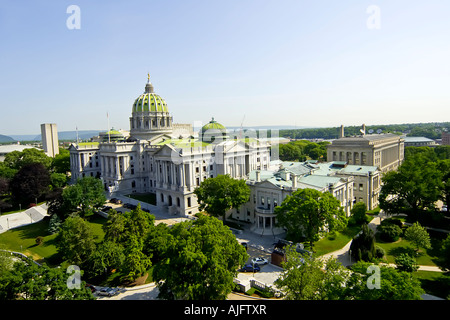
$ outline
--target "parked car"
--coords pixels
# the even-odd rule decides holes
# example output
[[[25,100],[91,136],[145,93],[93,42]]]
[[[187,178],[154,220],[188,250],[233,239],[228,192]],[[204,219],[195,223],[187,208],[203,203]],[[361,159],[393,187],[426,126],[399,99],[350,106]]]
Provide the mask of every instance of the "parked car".
[[[119,288],[114,288],[106,287],[98,291],[98,295],[104,296],[108,296],[111,297],[116,295],[119,294]]]
[[[241,244],[246,250],[247,252],[248,248],[248,244],[246,242],[242,242]]]
[[[98,290],[91,284],[86,284],[85,287],[90,289],[92,293],[96,292]]]
[[[137,208],[137,206],[129,203],[125,203],[124,205],[123,203],[123,207],[128,209],[132,209],[132,210]]]
[[[256,257],[258,258],[254,258],[250,261],[255,264],[262,265],[268,264],[268,260],[264,258],[260,257]]]
[[[122,204],[122,201],[121,200],[116,198],[113,198],[109,200],[109,202],[117,204]]]
[[[259,265],[257,264],[246,264],[238,271],[243,272],[259,272],[261,270]]]
[[[113,209],[112,208],[111,206],[105,206],[101,208],[101,211],[106,212],[106,213],[110,211],[109,210]]]

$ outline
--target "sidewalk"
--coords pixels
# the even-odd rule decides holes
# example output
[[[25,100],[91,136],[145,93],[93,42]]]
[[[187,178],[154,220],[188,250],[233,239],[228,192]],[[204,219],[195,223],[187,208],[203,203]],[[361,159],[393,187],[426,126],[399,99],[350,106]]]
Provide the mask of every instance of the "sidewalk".
[[[340,249],[330,253],[324,254],[326,255],[321,256],[322,259],[326,259],[332,257],[338,260],[344,266],[348,267],[354,263],[351,259],[349,252],[350,247],[352,240],[350,240],[344,247]],[[371,220],[368,226],[376,233],[376,227],[381,223],[381,217],[377,216]],[[419,265],[419,270],[425,271],[442,272],[442,271],[439,267],[435,266]],[[392,267],[396,267],[396,264],[387,264]]]
[[[5,214],[0,216],[0,233],[6,232],[11,229],[34,223],[41,221],[44,217],[48,215],[47,212],[47,204],[41,204],[43,205],[36,206],[20,212],[9,214]]]

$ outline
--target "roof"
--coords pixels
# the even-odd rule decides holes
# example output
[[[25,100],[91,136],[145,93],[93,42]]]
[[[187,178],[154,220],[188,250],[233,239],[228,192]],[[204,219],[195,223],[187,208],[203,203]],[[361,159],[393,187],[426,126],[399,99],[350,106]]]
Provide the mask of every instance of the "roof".
[[[35,147],[30,145],[29,145],[9,144],[7,145],[0,145],[0,154],[6,154],[15,151],[22,151],[25,149],[33,148],[35,149],[39,149]],[[39,150],[41,150],[40,148]]]
[[[218,130],[222,131],[225,130],[226,132],[226,127],[214,120],[214,117],[213,117],[210,122],[204,125],[201,130],[202,132],[203,133],[208,130]]]
[[[133,113],[140,112],[168,112],[167,104],[166,104],[165,100],[158,95],[154,93],[144,93],[139,96],[135,101],[133,105],[132,111]]]
[[[145,92],[138,97],[135,101],[132,108],[132,113],[141,112],[168,112],[167,104],[166,104],[165,100],[158,95],[154,93],[153,86],[150,82],[150,77],[148,74],[148,81],[145,87]]]
[[[330,147],[337,144],[344,144],[356,142],[364,142],[368,144],[371,142],[386,140],[402,139],[402,137],[396,134],[390,133],[387,133],[383,134],[369,134],[356,136],[344,137],[337,139],[333,140],[331,144],[326,147]]]
[[[432,139],[431,139],[424,137],[414,137],[406,136],[402,138],[405,140],[405,143],[420,142],[429,142],[431,143],[436,142]]]

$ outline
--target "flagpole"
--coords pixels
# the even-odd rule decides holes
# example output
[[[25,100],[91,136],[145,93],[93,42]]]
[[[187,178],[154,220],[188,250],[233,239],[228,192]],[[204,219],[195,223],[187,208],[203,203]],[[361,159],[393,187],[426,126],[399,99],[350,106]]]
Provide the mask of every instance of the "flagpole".
[[[109,118],[109,114],[107,111],[107,118],[108,126],[107,130],[108,134],[108,143],[110,143],[110,129]]]

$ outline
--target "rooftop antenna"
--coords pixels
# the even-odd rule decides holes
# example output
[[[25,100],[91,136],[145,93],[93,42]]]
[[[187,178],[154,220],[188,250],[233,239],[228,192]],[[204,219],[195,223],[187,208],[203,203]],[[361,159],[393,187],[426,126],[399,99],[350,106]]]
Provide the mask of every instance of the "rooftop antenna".
[[[245,119],[245,113],[244,116],[241,122],[240,128],[240,132],[239,135],[240,139],[242,139],[243,129],[243,123]]]

